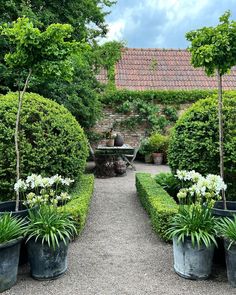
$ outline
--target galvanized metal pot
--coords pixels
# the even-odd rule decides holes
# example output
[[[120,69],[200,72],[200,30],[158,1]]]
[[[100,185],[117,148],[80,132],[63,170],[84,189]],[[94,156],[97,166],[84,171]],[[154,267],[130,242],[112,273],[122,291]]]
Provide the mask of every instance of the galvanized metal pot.
[[[38,280],[44,280],[55,279],[59,277],[64,274],[67,269],[67,258],[68,246],[69,242],[67,241],[66,245],[60,240],[59,245],[55,250],[51,247],[49,247],[47,243],[41,244],[43,243],[39,240],[36,242],[32,239],[27,242],[28,256],[29,261],[31,270],[32,277]]]
[[[177,243],[177,238],[173,238],[174,262],[174,269],[177,274],[184,278],[196,280],[207,279],[211,273],[213,256],[214,252],[214,244],[208,248],[202,245],[199,249],[197,245],[194,247],[192,246],[191,239],[186,238],[184,242]]]
[[[16,283],[17,279],[18,268],[20,251],[20,246],[22,238],[18,238],[2,244],[0,244],[0,292],[2,292],[10,288]]]

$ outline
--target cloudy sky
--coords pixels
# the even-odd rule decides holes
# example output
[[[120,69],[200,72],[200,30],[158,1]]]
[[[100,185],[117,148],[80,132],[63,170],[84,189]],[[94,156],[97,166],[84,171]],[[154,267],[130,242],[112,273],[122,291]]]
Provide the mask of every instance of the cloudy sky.
[[[232,18],[236,20],[236,0],[117,0],[117,3],[111,9],[111,13],[106,19],[109,26],[109,32],[107,36],[107,40],[112,40],[125,41],[127,47],[142,48],[185,48],[189,45],[185,39],[185,33],[191,30],[200,28],[204,26],[217,25],[219,16],[223,14],[226,10],[230,9],[232,13]]]

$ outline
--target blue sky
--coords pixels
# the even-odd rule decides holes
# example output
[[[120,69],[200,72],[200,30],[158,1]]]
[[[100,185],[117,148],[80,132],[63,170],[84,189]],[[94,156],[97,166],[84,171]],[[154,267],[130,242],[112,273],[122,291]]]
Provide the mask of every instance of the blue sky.
[[[107,16],[106,20],[108,24],[109,30],[107,36],[107,40],[112,40],[125,41],[127,47],[142,48],[185,48],[189,45],[185,39],[185,33],[191,30],[200,28],[204,26],[209,26],[216,25],[220,16],[227,10],[231,10],[232,14],[232,18],[236,20],[236,0],[117,0],[117,3],[111,9],[111,14]]]

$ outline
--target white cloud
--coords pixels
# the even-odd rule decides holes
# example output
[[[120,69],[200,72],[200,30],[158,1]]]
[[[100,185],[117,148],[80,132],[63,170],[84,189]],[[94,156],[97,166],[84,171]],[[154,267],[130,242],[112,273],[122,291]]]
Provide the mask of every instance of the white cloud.
[[[184,48],[188,45],[185,39],[185,32],[202,27],[204,25],[208,26],[216,24],[220,15],[222,15],[225,10],[230,9],[236,14],[235,0],[226,0],[222,1],[208,0],[118,0],[116,5],[111,8],[111,14],[107,17],[107,21],[109,29],[109,33],[107,35],[107,40],[127,40],[129,47],[159,47]]]
[[[119,19],[118,21],[112,22],[108,24],[108,29],[107,38],[106,36],[107,41],[109,41],[114,40],[119,41],[123,39],[123,37],[125,26],[125,20],[123,19]]]

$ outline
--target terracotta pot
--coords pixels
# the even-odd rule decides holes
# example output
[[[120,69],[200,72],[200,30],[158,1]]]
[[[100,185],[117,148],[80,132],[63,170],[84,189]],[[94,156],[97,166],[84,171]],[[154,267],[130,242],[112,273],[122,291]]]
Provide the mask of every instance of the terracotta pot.
[[[154,163],[157,165],[161,165],[163,161],[163,153],[153,153],[152,155]]]
[[[106,143],[106,146],[111,147],[115,146],[114,145],[114,139],[108,139]]]

